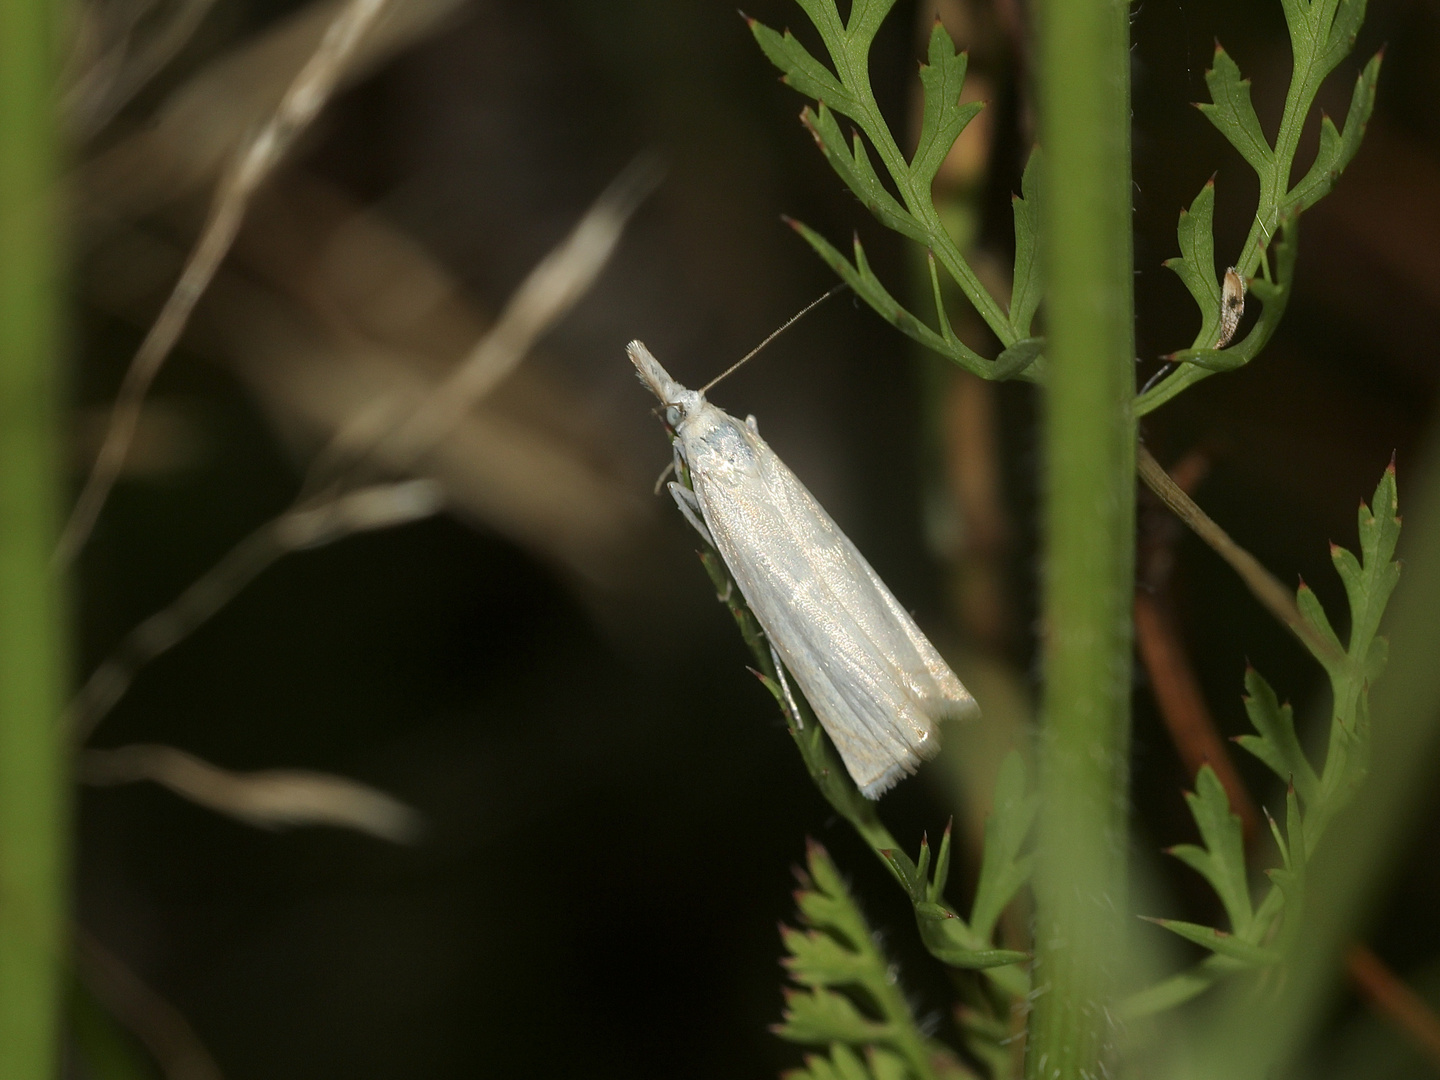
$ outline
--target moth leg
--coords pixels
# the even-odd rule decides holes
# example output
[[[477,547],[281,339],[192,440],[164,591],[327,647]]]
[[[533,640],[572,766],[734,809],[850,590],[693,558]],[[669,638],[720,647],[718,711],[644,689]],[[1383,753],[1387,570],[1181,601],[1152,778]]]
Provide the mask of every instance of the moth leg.
[[[745,426],[749,432],[758,436],[759,435],[758,426],[758,422],[754,414],[748,414],[745,420]]]
[[[712,536],[701,518],[698,498],[688,489],[673,481],[666,485],[682,514],[710,547],[716,547]]]
[[[776,673],[790,713],[798,730],[804,730],[803,717],[799,710],[788,681],[785,667],[774,646],[770,643],[769,647]]]
[[[662,471],[654,485],[653,494],[658,496],[663,488],[668,477],[676,471],[676,466],[673,460]]]

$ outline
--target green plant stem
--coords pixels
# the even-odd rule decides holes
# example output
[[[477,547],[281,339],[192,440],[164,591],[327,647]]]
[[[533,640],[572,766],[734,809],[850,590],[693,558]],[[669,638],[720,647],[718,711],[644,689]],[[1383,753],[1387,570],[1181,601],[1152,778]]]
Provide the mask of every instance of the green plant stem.
[[[60,717],[64,655],[59,579],[52,563],[58,524],[60,461],[58,440],[56,279],[54,70],[50,45],[55,8],[42,0],[8,0],[0,6],[0,1075],[9,1080],[51,1080],[57,1073],[58,1038],[57,1023],[64,944],[65,794]]]
[[[1047,0],[1041,6],[1039,62],[1043,193],[1047,208],[1042,254],[1049,291],[1049,376],[1045,399],[1045,591],[1039,839],[1036,878],[1036,994],[1027,1050],[1027,1076],[1034,1080],[1076,1080],[1103,1075],[1113,1038],[1108,1017],[1120,983],[1127,887],[1125,864],[1134,525],[1133,333],[1128,4],[1121,0]]]

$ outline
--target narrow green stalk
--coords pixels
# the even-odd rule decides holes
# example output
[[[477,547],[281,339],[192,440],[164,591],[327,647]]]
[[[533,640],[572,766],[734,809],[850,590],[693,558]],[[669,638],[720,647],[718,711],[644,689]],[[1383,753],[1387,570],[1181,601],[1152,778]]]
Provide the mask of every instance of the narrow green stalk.
[[[1040,9],[1040,88],[1043,192],[1048,216],[1041,247],[1047,281],[1050,372],[1045,395],[1045,625],[1034,1007],[1026,1053],[1030,1080],[1076,1080],[1101,1076],[1113,1051],[1112,1002],[1119,988],[1127,891],[1125,864],[1134,524],[1133,336],[1128,5],[1124,0],[1045,0]]]
[[[59,989],[64,949],[65,806],[62,743],[58,720],[62,700],[63,640],[59,580],[52,566],[58,519],[60,466],[56,380],[57,369],[54,74],[50,40],[55,8],[44,0],[8,0],[0,5],[0,1075],[9,1080],[51,1080],[57,1074]]]

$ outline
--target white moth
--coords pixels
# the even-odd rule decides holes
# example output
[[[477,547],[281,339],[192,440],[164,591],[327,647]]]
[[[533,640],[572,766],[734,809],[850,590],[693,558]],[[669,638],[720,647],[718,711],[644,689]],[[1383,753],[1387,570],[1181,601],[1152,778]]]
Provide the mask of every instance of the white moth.
[[[724,560],[776,654],[802,690],[863,795],[874,800],[939,751],[937,720],[979,716],[976,702],[856,548],[803,485],[760,436],[753,415],[742,422],[673,380],[643,344],[634,340],[626,349],[642,380],[664,404],[666,421],[675,433],[674,452],[688,470],[694,491],[672,481],[668,486],[681,511]]]

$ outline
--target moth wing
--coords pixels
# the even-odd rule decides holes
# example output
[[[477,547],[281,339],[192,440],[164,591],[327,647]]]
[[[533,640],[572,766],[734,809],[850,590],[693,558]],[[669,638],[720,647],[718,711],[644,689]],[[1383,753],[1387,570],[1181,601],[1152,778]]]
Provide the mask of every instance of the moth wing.
[[[745,432],[754,468],[713,476],[703,469],[694,476],[706,523],[748,603],[806,696],[863,793],[875,798],[939,750],[933,723],[945,715],[973,715],[978,711],[972,698],[870,566],[805,487],[756,434]]]

